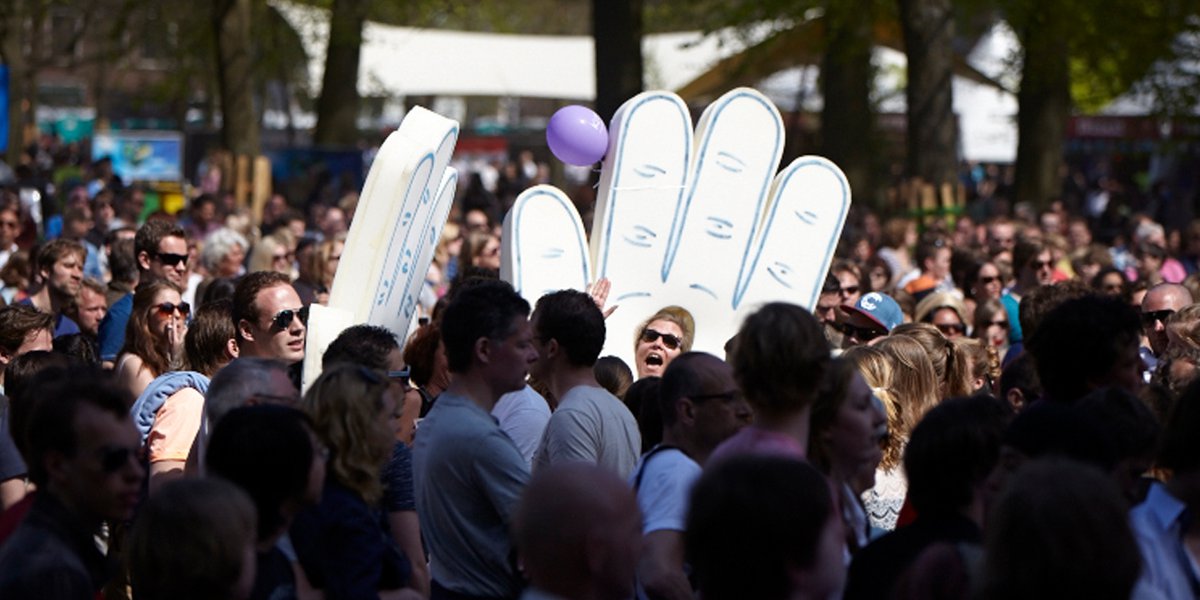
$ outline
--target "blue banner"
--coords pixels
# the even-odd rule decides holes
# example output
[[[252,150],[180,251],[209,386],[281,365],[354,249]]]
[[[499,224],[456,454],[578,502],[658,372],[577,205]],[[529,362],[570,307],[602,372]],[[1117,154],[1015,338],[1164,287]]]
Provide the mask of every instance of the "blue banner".
[[[6,152],[7,148],[9,127],[8,115],[9,101],[9,68],[5,65],[0,65],[0,153]]]

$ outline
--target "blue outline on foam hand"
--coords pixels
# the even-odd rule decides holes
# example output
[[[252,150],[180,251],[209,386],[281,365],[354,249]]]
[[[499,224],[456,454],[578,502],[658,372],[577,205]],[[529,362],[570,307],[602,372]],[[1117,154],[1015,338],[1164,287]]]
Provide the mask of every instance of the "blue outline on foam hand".
[[[651,102],[666,101],[672,106],[682,122],[686,139],[683,145],[683,167],[680,171],[679,189],[675,201],[675,213],[677,214],[684,193],[690,167],[693,125],[691,115],[686,106],[677,95],[667,92],[651,92],[623,113],[620,131],[616,134],[619,141],[615,150],[614,174],[607,200],[603,237],[604,257],[598,257],[599,267],[599,278],[608,277],[609,260],[606,255],[612,251],[613,224],[619,211],[620,188],[624,171],[623,166],[626,159],[624,151],[629,129],[635,114],[640,108]],[[636,166],[629,171],[643,178],[655,177],[641,170],[655,170],[665,175],[667,171],[658,165],[647,164]],[[630,292],[648,296],[649,292]],[[628,298],[630,294],[626,294],[617,299]],[[670,186],[675,182],[665,182]]]
[[[696,192],[703,185],[700,179],[712,138],[722,114],[734,101],[748,99],[752,100],[761,107],[765,108],[774,126],[774,142],[771,155],[778,156],[781,150],[783,126],[777,110],[771,103],[759,94],[742,91],[727,97],[715,108],[708,122],[693,170],[687,197],[683,205],[676,213],[668,243],[667,251],[663,266],[662,277],[663,283],[668,280],[676,258]],[[771,164],[762,179],[763,183],[758,193],[758,199],[754,207],[747,239],[737,277],[734,282],[735,298],[731,303],[733,308],[737,307],[737,284],[742,280],[758,228],[759,215],[767,198],[772,180],[778,166],[776,158],[776,164]],[[703,291],[717,297],[712,291],[693,283],[689,287]],[[724,156],[741,162],[739,158],[717,149],[718,156]],[[727,170],[731,170],[723,165],[718,165]]]
[[[401,239],[402,247],[409,247],[409,241],[415,235],[416,246],[410,249],[411,256],[407,261],[411,267],[401,275],[406,261],[400,256],[393,267],[390,285],[381,278],[381,284],[389,289],[382,302],[378,299],[379,289],[376,290],[376,300],[370,312],[374,313],[375,309],[391,306],[393,294],[397,288],[403,289],[405,296],[400,298],[401,302],[399,309],[393,316],[410,317],[415,306],[404,306],[407,297],[412,295],[410,289],[416,275],[417,263],[427,242],[423,232],[430,227],[435,207],[430,205],[430,199],[441,194],[430,193],[430,189],[433,182],[439,155],[447,149],[447,145],[456,143],[459,130],[456,126],[449,129],[435,150],[429,151],[422,155],[413,172],[413,176],[402,198],[402,213],[407,212],[412,213],[410,225],[404,229]],[[390,259],[397,240],[396,229],[389,240],[385,260]],[[418,226],[413,225],[424,209],[424,222]],[[436,185],[440,188],[446,167],[444,164]],[[421,180],[420,192],[414,195],[414,186]],[[422,181],[420,176],[428,163],[428,170]],[[397,279],[401,279],[404,284],[397,286]],[[447,165],[450,157],[446,156]]]
[[[579,245],[580,266],[584,287],[590,282],[590,259],[581,222],[574,214],[575,208],[563,194],[555,188],[556,193],[542,189],[532,189],[524,193],[513,209],[513,221],[511,229],[513,237],[511,248],[516,249],[525,248],[522,239],[524,231],[524,213],[527,206],[541,196],[549,197],[555,202],[575,230],[574,239]],[[523,295],[526,285],[523,253],[518,251],[514,257],[513,277],[515,290]],[[571,286],[561,286],[561,290]],[[567,239],[564,233],[563,240]],[[565,253],[566,249],[560,249]]]
[[[734,297],[734,308],[739,307],[755,273],[775,221],[781,203],[779,199],[787,189],[793,177],[803,169],[815,167],[828,171],[837,181],[841,190],[840,209],[834,221],[844,223],[851,200],[851,193],[845,176],[829,160],[813,157],[805,159],[798,159],[786,168],[781,176],[768,218],[764,221],[761,239],[759,241],[751,267],[744,281],[739,281],[739,285]],[[822,260],[822,264],[828,265],[835,251],[838,235],[830,236]],[[819,286],[815,283],[809,299],[809,307],[815,303],[819,294]],[[815,227],[815,223],[807,222],[799,213],[795,213],[796,218]],[[804,213],[816,216],[811,210]],[[772,277],[779,281],[777,276],[769,272]]]

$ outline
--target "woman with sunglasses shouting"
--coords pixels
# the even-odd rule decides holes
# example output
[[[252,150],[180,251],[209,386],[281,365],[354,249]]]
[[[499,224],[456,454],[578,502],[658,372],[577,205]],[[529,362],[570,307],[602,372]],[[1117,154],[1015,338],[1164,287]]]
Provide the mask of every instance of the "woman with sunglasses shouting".
[[[129,393],[131,398],[138,398],[153,379],[166,372],[179,369],[182,361],[183,340],[187,330],[187,320],[190,313],[190,306],[181,300],[181,289],[173,283],[165,280],[156,280],[138,287],[134,295],[132,311],[127,326],[124,344],[117,361],[115,369],[117,383]]]
[[[695,327],[693,318],[687,310],[677,306],[669,306],[661,309],[646,321],[638,331],[638,336],[635,342],[635,366],[638,379],[650,376],[661,376],[672,359],[682,353],[690,351],[694,335]]]

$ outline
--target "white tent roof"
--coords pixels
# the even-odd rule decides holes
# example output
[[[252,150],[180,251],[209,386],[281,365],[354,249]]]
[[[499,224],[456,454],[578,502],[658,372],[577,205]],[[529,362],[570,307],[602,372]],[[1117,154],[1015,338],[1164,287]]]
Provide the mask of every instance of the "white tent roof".
[[[358,82],[360,94],[378,96],[408,96],[412,95],[534,97],[591,102],[595,96],[594,46],[591,36],[560,36],[496,34],[389,26],[371,22],[365,24]],[[963,157],[968,160],[1010,162],[1015,159],[1017,105],[1015,95],[956,76],[954,82],[954,109],[960,118]],[[718,61],[742,50],[746,44],[732,34],[705,36],[698,32],[645,35],[643,47],[646,89],[679,89],[714,66]],[[279,0],[271,2],[300,34],[309,58],[310,89],[320,90],[329,25],[328,11]],[[816,67],[799,67],[775,74],[760,84],[760,88],[785,111],[793,109],[802,85],[806,88],[804,109],[820,109],[820,96],[816,86]],[[967,59],[974,68],[1012,88],[1007,76],[1008,60],[1017,46],[1016,35],[1001,23],[985,36]],[[903,89],[906,60],[903,52],[877,47],[874,60],[880,68],[875,95],[886,98],[880,105],[884,113],[905,111]],[[764,37],[771,32],[764,29],[757,34]]]

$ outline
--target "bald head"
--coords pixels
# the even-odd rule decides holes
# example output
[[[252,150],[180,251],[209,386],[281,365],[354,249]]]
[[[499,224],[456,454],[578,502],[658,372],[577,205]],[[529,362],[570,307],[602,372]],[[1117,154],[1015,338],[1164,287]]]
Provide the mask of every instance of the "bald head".
[[[1165,325],[1168,316],[1193,303],[1193,298],[1187,288],[1181,285],[1172,283],[1162,283],[1150,288],[1144,296],[1141,306],[1143,329],[1150,343],[1152,350],[1156,356],[1162,356],[1166,349],[1168,342]]]
[[[633,594],[634,575],[641,543],[641,519],[634,495],[628,484],[609,470],[588,463],[565,463],[539,469],[523,492],[514,517],[514,531],[517,547],[532,585],[540,590],[565,597],[627,598]]]

